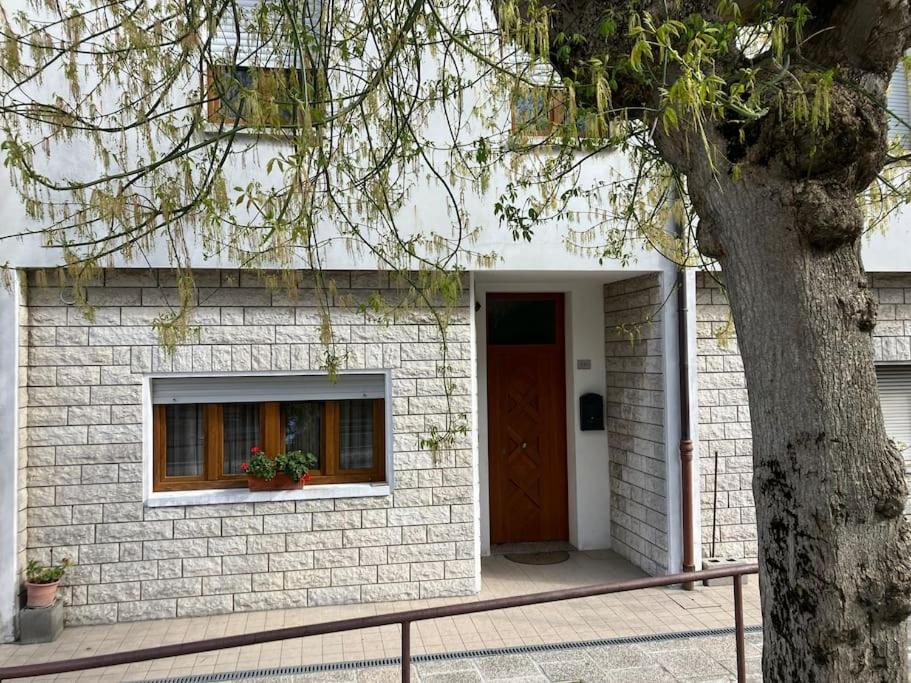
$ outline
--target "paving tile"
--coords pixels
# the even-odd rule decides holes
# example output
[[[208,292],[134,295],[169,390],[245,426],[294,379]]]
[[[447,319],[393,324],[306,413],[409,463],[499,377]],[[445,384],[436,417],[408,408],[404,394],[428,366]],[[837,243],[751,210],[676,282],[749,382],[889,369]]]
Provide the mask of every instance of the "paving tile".
[[[399,683],[401,679],[401,670],[399,666],[393,667],[379,667],[359,670],[357,673],[357,683]],[[412,673],[412,681],[417,681],[417,675]]]
[[[454,671],[452,672],[440,673],[428,675],[422,675],[420,679],[421,683],[482,683],[482,679],[480,675],[477,671]]]
[[[695,647],[691,647],[684,649],[661,651],[650,654],[654,663],[658,664],[675,676],[682,679],[721,677],[729,675],[729,670],[716,659]]]
[[[558,662],[575,662],[583,660],[588,661],[590,658],[589,649],[577,648],[562,648],[560,649],[550,649],[543,651],[533,652],[533,658],[537,663]]]
[[[674,682],[678,680],[661,667],[656,665],[643,667],[629,668],[610,672],[604,680],[613,683],[655,683]]]
[[[527,655],[496,655],[498,656],[483,657],[476,659],[476,665],[482,677],[486,681],[512,680],[540,675],[540,671],[533,658]]]
[[[468,658],[464,659],[455,659],[439,660],[416,663],[411,668],[423,677],[446,673],[454,673],[470,671],[477,673],[477,668],[473,660]]]
[[[648,667],[654,663],[648,654],[636,645],[617,645],[590,648],[586,651],[596,665],[606,671],[612,672],[625,669]]]
[[[550,682],[570,682],[574,683],[601,682],[605,680],[605,672],[599,668],[590,659],[576,662],[570,661],[546,662],[540,664],[541,670]]]

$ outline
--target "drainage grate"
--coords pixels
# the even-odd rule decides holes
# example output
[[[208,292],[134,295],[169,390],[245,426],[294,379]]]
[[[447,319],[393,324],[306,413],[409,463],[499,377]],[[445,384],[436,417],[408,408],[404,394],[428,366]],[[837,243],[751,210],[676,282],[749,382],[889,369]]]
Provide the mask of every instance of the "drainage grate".
[[[569,649],[578,649],[611,645],[651,643],[701,637],[732,636],[736,632],[732,626],[714,629],[694,630],[662,634],[651,634],[549,644],[519,646],[414,655],[411,660],[414,664],[470,658],[477,658],[504,655],[538,653]],[[141,683],[203,683],[306,674],[322,673],[401,665],[400,657],[385,658],[259,669],[144,680]],[[761,633],[761,626],[755,625],[744,628],[746,634]]]

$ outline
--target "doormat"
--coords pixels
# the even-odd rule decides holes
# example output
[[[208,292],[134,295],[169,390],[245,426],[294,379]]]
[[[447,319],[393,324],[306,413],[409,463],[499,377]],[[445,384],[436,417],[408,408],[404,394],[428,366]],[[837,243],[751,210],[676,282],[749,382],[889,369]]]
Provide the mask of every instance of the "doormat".
[[[525,553],[506,554],[505,558],[515,563],[531,565],[549,565],[561,563],[567,561],[570,556],[569,552],[560,550],[562,551],[535,552]]]

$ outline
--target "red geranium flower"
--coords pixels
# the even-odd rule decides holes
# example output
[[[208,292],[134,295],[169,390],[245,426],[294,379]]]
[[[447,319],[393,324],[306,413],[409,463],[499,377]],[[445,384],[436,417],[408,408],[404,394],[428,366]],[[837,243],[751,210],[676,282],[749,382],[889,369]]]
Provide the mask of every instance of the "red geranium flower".
[[[301,479],[302,482],[306,484],[307,483],[311,480],[311,476],[309,472],[306,472]]]
[[[248,470],[249,466],[249,464],[245,462],[243,463],[241,463],[240,467],[242,471],[246,472]]]
[[[251,448],[251,453],[253,453],[255,454],[260,452],[261,451],[260,447],[256,446],[255,446]]]

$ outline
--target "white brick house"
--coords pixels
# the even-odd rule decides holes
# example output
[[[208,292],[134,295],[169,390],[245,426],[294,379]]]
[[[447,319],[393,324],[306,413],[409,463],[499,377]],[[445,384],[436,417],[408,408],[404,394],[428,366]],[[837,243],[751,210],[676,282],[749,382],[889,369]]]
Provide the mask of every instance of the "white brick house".
[[[355,254],[331,253],[325,266],[333,282],[332,333],[344,360],[337,383],[328,380],[313,289],[305,283],[293,298],[267,287],[255,274],[196,255],[195,336],[169,354],[162,350],[152,322],[177,294],[167,255],[153,255],[143,267],[123,262],[103,272],[87,291],[95,316],[86,319],[66,287],[45,286],[35,272],[58,263],[58,254],[29,243],[6,243],[15,281],[0,293],[0,621],[3,639],[14,639],[23,568],[28,560],[77,562],[63,588],[69,623],[86,624],[304,606],[471,595],[482,585],[482,559],[496,544],[561,540],[581,549],[610,548],[650,574],[680,571],[683,547],[680,402],[678,316],[685,315],[696,466],[689,499],[696,507],[696,555],[755,556],[749,416],[746,390],[722,289],[708,273],[686,275],[687,308],[672,306],[677,268],[654,251],[638,248],[629,262],[596,260],[566,251],[559,230],[526,244],[511,241],[492,215],[490,194],[466,198],[483,229],[475,249],[500,253],[497,267],[468,270],[447,330],[445,364],[439,330],[425,309],[411,308],[382,318],[359,307],[375,290],[396,298],[395,280]],[[911,220],[899,214],[888,234],[872,236],[863,249],[880,305],[875,346],[896,439],[911,427]],[[313,482],[298,491],[248,492],[239,464],[251,445],[315,451],[320,463]],[[438,453],[421,442],[449,419],[466,427]],[[580,398],[600,395],[603,426],[583,419]],[[4,198],[3,226],[12,233],[24,219],[21,207]],[[431,231],[439,217],[430,205],[416,227]],[[616,162],[610,154],[591,161],[594,177]]]
[[[469,430],[436,456],[418,444],[431,425],[444,423],[447,402],[440,379],[438,330],[419,309],[382,322],[350,306],[339,307],[334,329],[348,359],[331,396],[357,379],[357,392],[379,381],[382,408],[384,473],[379,479],[323,484],[316,480],[300,491],[254,493],[243,488],[156,490],[153,461],[155,412],[163,387],[178,393],[190,377],[195,391],[220,391],[213,379],[268,392],[272,382],[281,405],[295,401],[284,393],[287,381],[319,391],[321,350],[306,295],[291,305],[282,295],[233,270],[199,271],[199,286],[211,290],[194,313],[200,336],[169,355],[160,349],[150,323],[169,284],[168,270],[110,270],[88,292],[97,307],[94,321],[87,321],[62,290],[38,285],[23,267],[19,286],[3,295],[4,359],[2,455],[12,476],[4,477],[3,537],[10,550],[3,563],[7,604],[18,601],[19,574],[26,559],[78,561],[64,588],[70,624],[98,623],[283,607],[467,595],[479,590],[482,558],[493,543],[528,540],[522,523],[495,530],[497,497],[511,495],[495,478],[494,385],[486,311],[499,294],[507,301],[537,301],[539,294],[558,295],[564,301],[562,411],[566,427],[557,451],[565,467],[564,528],[541,539],[564,540],[579,548],[611,548],[651,574],[679,570],[682,539],[676,412],[674,310],[660,307],[673,283],[673,269],[647,273],[471,273],[449,329],[450,410],[467,417]],[[691,276],[695,402],[699,407],[696,495],[702,498],[702,556],[712,553],[711,530],[715,518],[715,555],[746,557],[755,555],[748,414],[735,337],[723,345],[716,327],[729,325],[720,287],[707,275]],[[881,303],[876,355],[899,370],[911,367],[911,273],[872,276]],[[389,284],[385,274],[343,271],[333,274],[347,303]],[[581,430],[578,397],[590,391],[606,398],[606,430]],[[218,400],[249,402],[250,393]],[[633,342],[625,329],[640,322]]]

